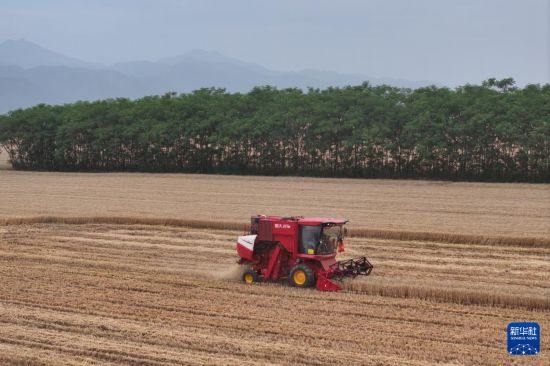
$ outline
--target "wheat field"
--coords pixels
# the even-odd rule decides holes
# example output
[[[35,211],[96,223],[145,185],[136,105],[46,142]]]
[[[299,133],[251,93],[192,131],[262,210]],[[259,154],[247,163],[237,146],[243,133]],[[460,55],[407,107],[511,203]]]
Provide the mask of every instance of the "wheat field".
[[[285,283],[245,285],[238,282],[239,268],[235,263],[234,240],[239,233],[231,230],[210,230],[167,226],[108,224],[36,224],[0,226],[0,268],[2,279],[0,286],[0,364],[118,364],[135,365],[206,364],[330,364],[420,365],[433,364],[462,365],[504,365],[511,361],[505,350],[507,322],[526,319],[537,320],[543,329],[550,327],[550,249],[501,248],[484,245],[466,245],[350,238],[347,243],[347,257],[367,253],[376,267],[372,277],[345,282],[345,291],[332,293],[290,288]],[[549,361],[544,352],[535,360],[541,364]]]
[[[450,183],[446,182],[340,179],[326,179],[286,177],[225,176],[176,174],[88,173],[59,173],[0,170],[0,218],[44,216],[67,216],[76,217],[119,216],[140,218],[203,220],[217,222],[246,223],[251,214],[260,213],[277,215],[342,216],[350,219],[350,227],[356,229],[492,236],[503,236],[523,238],[550,238],[550,185],[529,184]]]
[[[502,365],[520,362],[506,354],[506,325],[512,321],[537,321],[544,330],[550,327],[550,193],[549,185],[458,183],[410,181],[151,174],[18,172],[0,165],[0,365],[104,365],[247,364]],[[253,213],[345,216],[351,220],[343,258],[367,255],[375,267],[372,276],[344,282],[342,291],[334,293],[289,288],[284,282],[246,286],[238,281],[242,269],[236,265],[235,240]],[[528,362],[532,365],[550,363],[545,351]],[[549,342],[544,331],[541,344]]]

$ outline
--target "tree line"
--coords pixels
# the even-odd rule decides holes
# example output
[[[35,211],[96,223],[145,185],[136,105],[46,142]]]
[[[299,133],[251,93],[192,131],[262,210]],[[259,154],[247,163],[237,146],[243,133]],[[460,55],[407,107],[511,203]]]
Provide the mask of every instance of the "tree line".
[[[31,108],[16,110],[0,116],[0,141],[15,169],[62,171],[132,171],[324,176],[337,177],[412,178],[457,180],[550,182],[550,84],[515,87],[513,79],[490,79],[479,85],[466,85],[452,89],[434,86],[415,89],[362,85],[320,90],[278,89],[269,86],[253,88],[249,93],[232,93],[216,88],[201,89],[187,94],[170,93],[133,100],[120,98],[89,102],[78,102],[61,106],[39,105]]]

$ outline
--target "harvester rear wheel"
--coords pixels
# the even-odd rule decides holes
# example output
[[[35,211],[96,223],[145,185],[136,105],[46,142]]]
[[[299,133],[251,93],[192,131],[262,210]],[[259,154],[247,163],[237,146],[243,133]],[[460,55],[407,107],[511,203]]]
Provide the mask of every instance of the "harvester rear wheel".
[[[302,288],[311,287],[315,284],[315,275],[313,271],[310,267],[305,264],[299,264],[294,266],[290,272],[289,278],[289,282],[291,286],[298,287]]]
[[[249,269],[243,274],[242,278],[243,282],[247,283],[245,284],[250,284],[258,282],[258,276],[257,272],[252,269]]]

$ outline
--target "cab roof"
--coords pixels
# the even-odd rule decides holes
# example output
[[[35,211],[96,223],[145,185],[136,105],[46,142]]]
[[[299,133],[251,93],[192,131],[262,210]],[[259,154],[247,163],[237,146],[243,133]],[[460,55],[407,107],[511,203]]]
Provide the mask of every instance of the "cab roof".
[[[299,224],[306,225],[317,225],[329,223],[335,224],[339,225],[347,223],[349,220],[343,218],[321,217],[305,217],[297,220]]]
[[[340,225],[347,223],[349,220],[344,218],[322,217],[314,217],[292,216],[274,216],[258,215],[252,217],[258,217],[256,218],[278,221],[293,221],[297,222],[302,225],[318,225],[330,223]]]

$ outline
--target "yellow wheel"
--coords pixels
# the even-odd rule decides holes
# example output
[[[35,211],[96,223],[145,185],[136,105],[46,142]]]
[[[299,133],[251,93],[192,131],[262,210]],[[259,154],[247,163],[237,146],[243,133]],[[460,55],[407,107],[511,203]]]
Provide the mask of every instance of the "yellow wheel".
[[[304,288],[307,287],[312,287],[315,283],[315,275],[312,269],[307,265],[302,263],[293,267],[290,272],[289,277],[289,282],[291,286]]]
[[[252,274],[247,273],[244,277],[244,281],[248,284],[250,284],[254,282],[254,279]]]
[[[258,276],[257,272],[251,269],[249,269],[243,274],[242,279],[246,284],[252,284],[258,281]]]
[[[304,271],[302,270],[298,270],[294,272],[293,279],[295,284],[299,286],[303,286],[303,285],[306,281],[306,275]]]

